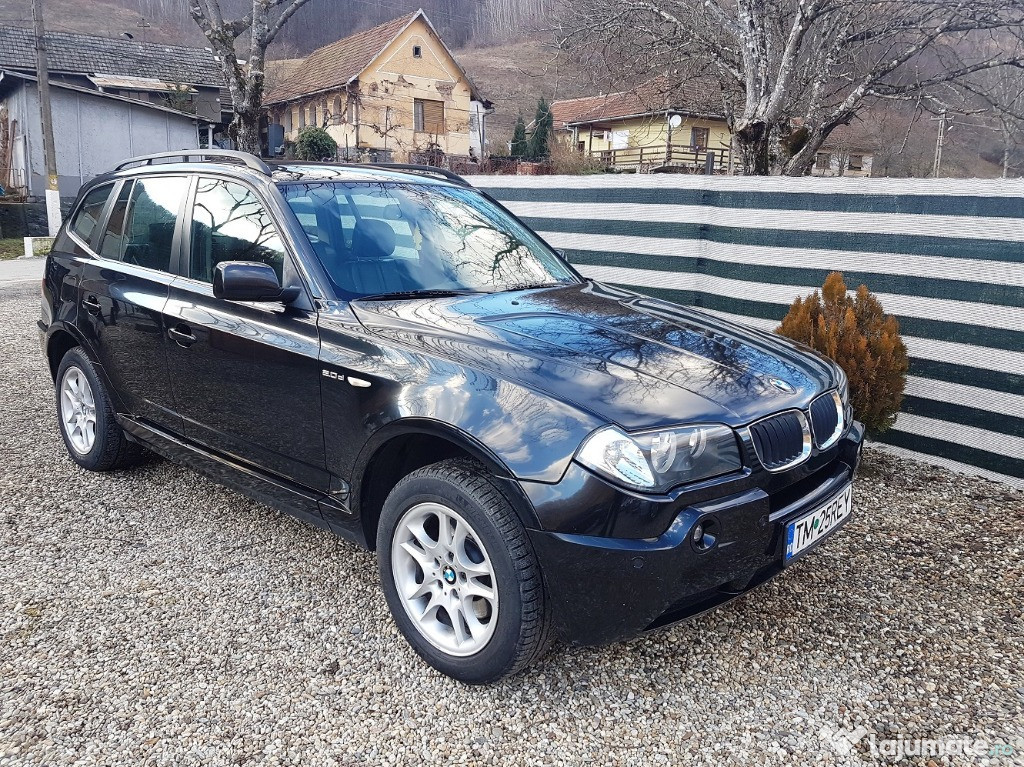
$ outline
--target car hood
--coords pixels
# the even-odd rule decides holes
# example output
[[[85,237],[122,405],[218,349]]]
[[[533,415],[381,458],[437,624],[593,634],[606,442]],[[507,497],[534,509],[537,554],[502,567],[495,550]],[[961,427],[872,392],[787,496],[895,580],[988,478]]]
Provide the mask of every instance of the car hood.
[[[805,408],[812,398],[838,383],[835,365],[791,341],[670,303],[590,281],[580,284],[514,292],[396,301],[352,302],[351,307],[362,324],[371,333],[544,392],[627,429],[702,422],[742,425],[768,414],[793,407]]]

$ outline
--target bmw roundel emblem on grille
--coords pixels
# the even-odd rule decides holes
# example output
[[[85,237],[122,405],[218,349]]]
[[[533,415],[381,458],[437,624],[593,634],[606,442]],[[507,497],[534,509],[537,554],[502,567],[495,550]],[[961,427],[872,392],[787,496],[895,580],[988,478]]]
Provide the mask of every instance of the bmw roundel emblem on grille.
[[[768,378],[769,382],[772,386],[781,391],[790,394],[795,392],[795,388],[787,382],[778,378]]]

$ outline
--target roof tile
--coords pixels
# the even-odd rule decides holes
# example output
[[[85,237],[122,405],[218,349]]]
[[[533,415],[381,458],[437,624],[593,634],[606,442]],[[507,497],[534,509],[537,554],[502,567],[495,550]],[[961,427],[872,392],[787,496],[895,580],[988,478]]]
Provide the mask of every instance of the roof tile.
[[[593,122],[668,111],[687,112],[704,115],[722,117],[720,107],[715,105],[716,90],[711,83],[694,80],[678,83],[666,77],[659,77],[642,84],[633,90],[552,102],[551,106],[555,129],[565,129],[569,124]]]
[[[135,77],[155,78],[175,83],[223,87],[223,77],[220,67],[212,53],[202,48],[168,45],[61,32],[47,32],[46,37],[50,73],[102,74]],[[21,27],[0,26],[0,68],[35,72],[36,65],[32,31]]]
[[[309,94],[343,86],[359,75],[402,29],[422,12],[416,11],[321,47],[311,53],[297,69],[274,86],[265,99],[268,104],[285,102]]]

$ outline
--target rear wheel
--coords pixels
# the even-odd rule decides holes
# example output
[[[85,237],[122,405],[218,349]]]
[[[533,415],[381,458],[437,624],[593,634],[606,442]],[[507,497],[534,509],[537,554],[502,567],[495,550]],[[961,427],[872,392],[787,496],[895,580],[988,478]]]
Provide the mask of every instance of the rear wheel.
[[[396,623],[416,652],[435,668],[465,683],[489,683],[520,671],[543,653],[548,643],[548,622],[541,574],[524,528],[509,503],[483,467],[466,460],[447,460],[414,472],[399,482],[386,500],[377,535],[378,562],[385,595]]]
[[[78,346],[65,353],[58,370],[56,380],[58,422],[68,453],[74,461],[84,468],[94,471],[104,471],[129,467],[136,464],[146,456],[145,448],[129,441],[115,419],[113,409],[106,389],[88,358]]]

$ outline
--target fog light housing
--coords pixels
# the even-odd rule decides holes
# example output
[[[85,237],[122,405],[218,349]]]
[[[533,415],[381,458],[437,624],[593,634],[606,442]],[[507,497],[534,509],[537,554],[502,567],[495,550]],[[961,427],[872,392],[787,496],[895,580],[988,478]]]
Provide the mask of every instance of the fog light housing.
[[[695,524],[691,532],[691,545],[699,552],[705,552],[715,547],[719,536],[718,521],[713,517],[707,517]]]

